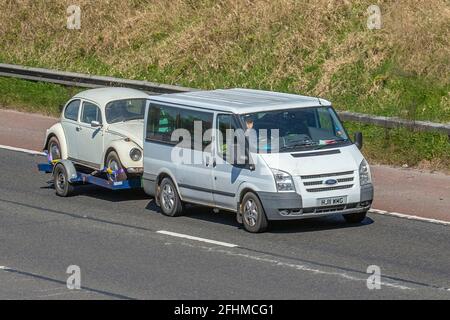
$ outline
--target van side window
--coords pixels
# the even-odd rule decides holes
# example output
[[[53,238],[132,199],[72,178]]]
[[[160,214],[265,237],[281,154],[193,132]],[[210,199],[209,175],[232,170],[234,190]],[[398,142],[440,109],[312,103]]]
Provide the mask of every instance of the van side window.
[[[77,121],[78,119],[78,115],[80,103],[80,100],[72,100],[66,107],[64,113],[64,118],[68,119],[69,120]]]
[[[213,115],[212,113],[193,110],[185,109],[180,109],[180,127],[184,129],[188,130],[191,136],[191,148],[196,150],[203,151],[205,147],[211,143],[211,133],[208,137],[204,134],[208,129],[212,129]],[[195,145],[194,140],[194,125],[196,121],[198,127],[201,123],[201,145]]]
[[[167,106],[151,104],[148,113],[146,139],[151,141],[155,141],[167,143],[175,145],[179,141],[171,141],[171,137],[174,130],[179,129],[185,129],[191,134],[191,149],[194,149],[194,121],[198,121],[201,122],[202,130],[202,144],[200,148],[205,148],[210,142],[211,138],[203,139],[207,130],[212,128],[213,117],[213,113]]]
[[[165,142],[172,144],[176,144],[176,142],[171,141],[171,136],[173,131],[177,128],[178,116],[179,111],[175,108],[164,106],[154,105],[150,105],[150,108],[148,112],[147,125],[146,139],[153,141]]]
[[[218,155],[222,157],[224,159],[226,159],[227,147],[227,140],[226,142],[227,134],[227,130],[231,129],[236,130],[236,128],[232,115],[228,114],[219,114],[217,117],[217,127],[220,133],[221,133],[221,138],[219,135],[217,138],[217,151]],[[219,140],[222,139],[222,141]]]

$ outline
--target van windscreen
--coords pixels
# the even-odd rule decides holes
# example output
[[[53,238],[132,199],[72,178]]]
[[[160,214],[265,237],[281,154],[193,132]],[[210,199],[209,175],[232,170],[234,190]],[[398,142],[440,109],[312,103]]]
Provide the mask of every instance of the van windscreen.
[[[287,152],[306,149],[315,149],[327,147],[336,147],[351,143],[346,133],[333,108],[329,107],[310,107],[306,108],[300,108],[260,112],[241,115],[241,119],[244,126],[244,130],[251,130],[255,133],[258,140],[258,145],[261,150],[261,146],[271,152],[277,152],[275,146],[279,148],[279,152]]]

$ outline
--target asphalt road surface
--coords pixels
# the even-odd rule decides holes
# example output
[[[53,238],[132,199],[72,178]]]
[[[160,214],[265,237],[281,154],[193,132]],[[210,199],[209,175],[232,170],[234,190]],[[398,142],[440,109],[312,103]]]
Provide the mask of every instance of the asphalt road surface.
[[[79,187],[76,195],[69,198],[58,198],[46,183],[51,177],[37,172],[36,163],[46,160],[42,157],[0,149],[0,299],[318,299],[450,299],[450,226],[374,214],[370,214],[362,224],[348,225],[340,216],[295,222],[276,223],[268,233],[250,234],[239,227],[232,214],[196,207],[189,208],[186,216],[174,218],[164,217],[155,207],[152,200],[140,191],[114,192],[91,186]],[[67,269],[71,265],[79,266],[81,273],[81,290],[70,290],[66,287]],[[367,269],[372,264],[381,269],[381,289],[368,289],[366,281],[369,276]],[[213,243],[175,236],[169,232],[219,241],[224,243]]]

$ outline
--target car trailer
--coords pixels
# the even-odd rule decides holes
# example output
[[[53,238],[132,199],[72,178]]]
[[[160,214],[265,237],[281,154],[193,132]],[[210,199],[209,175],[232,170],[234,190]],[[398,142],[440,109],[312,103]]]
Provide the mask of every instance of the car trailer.
[[[114,171],[109,168],[105,168],[101,170],[97,170],[90,173],[85,173],[77,170],[73,162],[66,159],[59,159],[55,160],[51,159],[51,155],[47,154],[48,163],[38,163],[38,171],[46,173],[52,173],[55,190],[58,196],[66,197],[71,196],[74,192],[76,185],[83,184],[91,184],[112,190],[125,190],[142,188],[142,183],[141,178],[135,178],[124,180],[120,180],[120,176],[125,171],[122,169]]]

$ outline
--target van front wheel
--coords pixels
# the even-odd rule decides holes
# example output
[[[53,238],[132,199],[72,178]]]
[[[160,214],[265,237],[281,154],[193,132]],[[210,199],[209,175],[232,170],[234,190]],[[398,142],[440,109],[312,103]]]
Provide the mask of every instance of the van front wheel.
[[[163,214],[169,216],[173,217],[182,215],[183,208],[181,200],[174,184],[170,178],[164,178],[160,184],[159,193],[159,203]]]
[[[262,205],[258,197],[252,192],[248,192],[244,197],[241,203],[241,207],[242,219],[244,227],[247,231],[254,233],[258,233],[266,231],[268,226],[268,221],[266,216]]]

